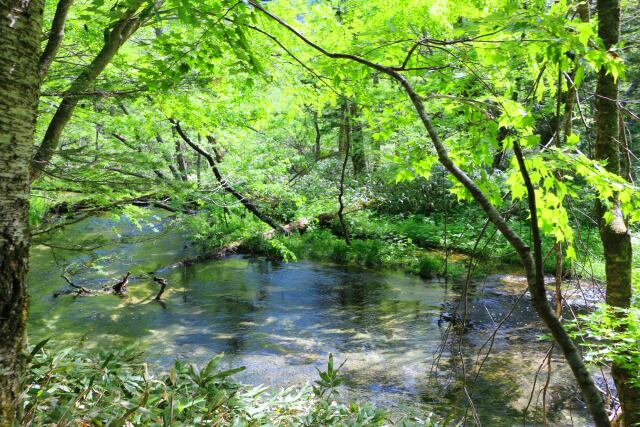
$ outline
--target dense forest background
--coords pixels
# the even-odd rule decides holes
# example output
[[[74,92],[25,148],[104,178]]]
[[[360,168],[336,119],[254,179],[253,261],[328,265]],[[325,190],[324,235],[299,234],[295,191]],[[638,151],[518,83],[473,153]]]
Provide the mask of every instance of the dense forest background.
[[[640,421],[640,299],[640,259],[637,255],[640,206],[636,184],[640,146],[640,7],[636,1],[390,0],[275,1],[105,0],[7,1],[0,3],[0,214],[0,370],[0,425],[51,423],[98,425],[155,424],[256,425],[266,423],[365,425],[391,423],[385,413],[368,406],[332,406],[330,397],[344,379],[331,359],[313,393],[294,410],[257,402],[227,379],[237,371],[215,371],[218,359],[199,372],[179,363],[159,383],[150,382],[142,361],[126,354],[106,356],[78,349],[61,356],[46,343],[27,350],[27,270],[29,246],[57,253],[56,271],[48,280],[58,283],[60,299],[110,293],[123,298],[137,282],[156,283],[159,301],[178,289],[159,266],[126,265],[126,276],[113,277],[111,266],[125,262],[115,253],[101,253],[102,248],[158,240],[173,232],[184,235],[189,250],[180,266],[209,261],[239,251],[282,262],[312,259],[373,269],[398,269],[430,281],[454,283],[465,298],[473,280],[500,272],[516,273],[547,333],[549,367],[554,353],[562,358],[594,425],[637,425]],[[130,224],[145,234],[108,233],[64,234],[71,227],[96,216]],[[593,299],[577,314],[564,294],[581,291],[582,283],[595,286]],[[446,320],[455,338],[464,334],[469,321],[464,303]],[[128,379],[97,385],[116,359]],[[115,283],[106,287],[74,279],[90,269]],[[450,421],[480,424],[469,392],[466,412]],[[594,374],[612,378],[610,389],[593,380]],[[435,425],[449,422],[439,415],[419,422]],[[545,401],[535,421],[546,423]],[[113,403],[92,401],[99,394]],[[112,409],[91,413],[100,404]]]

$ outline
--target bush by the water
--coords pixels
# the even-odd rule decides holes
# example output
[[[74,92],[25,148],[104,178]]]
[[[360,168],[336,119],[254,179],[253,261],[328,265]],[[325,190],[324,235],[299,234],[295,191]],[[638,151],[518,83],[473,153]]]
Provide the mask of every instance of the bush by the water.
[[[249,253],[261,255],[274,259],[286,261],[293,261],[300,259],[328,260],[337,264],[354,265],[370,268],[382,268],[397,269],[429,279],[441,277],[444,271],[444,253],[423,248],[415,244],[412,239],[402,235],[390,235],[385,237],[375,236],[371,238],[354,238],[349,246],[345,241],[328,230],[311,227],[304,235],[277,236],[273,239],[267,240],[260,235],[256,235],[243,241],[242,250]],[[455,280],[464,278],[467,273],[467,257],[458,255],[455,259],[448,259],[447,276]],[[473,271],[474,277],[485,273],[483,266],[477,266]]]
[[[263,386],[254,387],[241,384],[230,378],[244,368],[220,369],[221,356],[217,356],[202,368],[177,360],[167,374],[154,373],[148,366],[139,351],[128,349],[109,352],[71,349],[51,351],[40,345],[35,346],[29,358],[21,425],[130,426],[134,425],[173,426],[207,425],[212,426],[328,426],[437,425],[429,416],[423,419],[402,417],[395,422],[383,411],[367,404],[341,404],[331,400],[338,386],[343,380],[338,368],[334,369],[332,356],[326,370],[320,372],[320,378],[313,387],[307,385],[299,389],[289,388],[276,392]]]
[[[442,271],[442,261],[434,257],[429,255],[425,255],[420,257],[418,261],[418,273],[422,278],[427,279],[431,279]]]

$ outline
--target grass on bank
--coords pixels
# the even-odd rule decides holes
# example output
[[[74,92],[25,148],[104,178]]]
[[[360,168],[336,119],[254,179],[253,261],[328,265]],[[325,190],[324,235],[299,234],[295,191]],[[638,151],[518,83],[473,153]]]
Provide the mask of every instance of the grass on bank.
[[[256,235],[244,241],[242,247],[243,251],[285,261],[294,261],[298,259],[311,259],[331,262],[343,265],[355,265],[368,268],[399,269],[412,274],[417,274],[426,279],[435,278],[444,275],[444,254],[426,250],[417,246],[408,239],[383,240],[377,239],[361,239],[353,238],[349,246],[343,239],[324,229],[312,228],[302,235],[280,236],[268,240]],[[466,275],[466,258],[453,255],[448,266],[449,276],[461,277]],[[481,270],[476,269],[475,274],[480,274]]]
[[[335,220],[321,227],[313,223],[303,235],[278,236],[274,239],[264,240],[259,233],[245,239],[242,247],[244,251],[286,261],[301,259],[325,260],[344,265],[356,265],[369,268],[397,269],[429,279],[446,276],[454,280],[464,280],[468,273],[469,264],[474,248],[479,260],[472,269],[472,278],[479,278],[494,271],[519,265],[519,260],[505,241],[488,228],[476,246],[476,241],[483,227],[481,222],[474,223],[467,215],[449,218],[446,237],[442,229],[441,219],[434,215],[428,218],[422,215],[398,216],[380,215],[367,211],[361,211],[348,216],[351,245],[346,244],[339,223]],[[548,262],[547,272],[555,272],[555,262]]]
[[[400,269],[413,274],[418,274],[427,279],[442,275],[445,270],[445,246],[448,252],[447,276],[457,281],[466,277],[470,255],[475,252],[479,262],[472,272],[476,278],[494,272],[509,270],[520,267],[520,259],[504,238],[489,224],[481,239],[477,242],[485,223],[481,216],[462,210],[450,214],[445,234],[444,219],[441,214],[435,213],[428,216],[418,214],[408,215],[392,215],[363,210],[348,215],[347,220],[352,243],[349,247],[343,240],[341,227],[336,219],[321,227],[317,224],[312,225],[305,235],[281,236],[271,242],[265,241],[255,234],[245,240],[244,249],[249,252],[286,260],[305,258],[330,261],[342,264],[352,264],[370,268],[385,268]],[[566,257],[563,261],[563,273],[604,282],[605,277],[602,249],[597,230],[585,228],[576,232],[575,248],[578,259],[571,264]],[[543,243],[545,273],[551,275],[555,274],[556,265],[553,239],[545,237]],[[634,285],[640,288],[640,239],[634,239]],[[528,223],[512,221],[512,226],[522,236],[528,237]]]

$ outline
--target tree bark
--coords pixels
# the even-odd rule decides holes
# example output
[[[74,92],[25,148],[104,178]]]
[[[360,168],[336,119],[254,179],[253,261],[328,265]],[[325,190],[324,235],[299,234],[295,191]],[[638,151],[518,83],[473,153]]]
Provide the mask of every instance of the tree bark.
[[[318,112],[314,110],[312,113],[315,133],[314,154],[315,161],[319,159],[321,154],[321,132],[319,126]]]
[[[349,117],[349,124],[348,128],[350,132],[349,141],[351,145],[351,156],[354,176],[358,176],[362,174],[366,171],[366,155],[364,135],[363,128],[363,124],[361,120],[359,120],[359,113],[356,105],[352,102]]]
[[[180,174],[180,176],[183,182],[188,182],[188,175],[187,166],[180,141],[176,136],[175,141],[175,152],[176,160]]]
[[[345,100],[342,105],[340,111],[340,119],[341,119],[338,138],[338,149],[341,154],[346,151],[350,151],[350,155],[353,167],[353,172],[355,176],[362,174],[366,169],[366,159],[363,134],[362,129],[362,124],[357,120],[358,112],[357,105],[353,102]],[[317,137],[316,143],[319,148],[319,137]]]
[[[26,286],[26,275],[28,267],[29,232],[28,226],[29,170],[36,116],[39,82],[39,56],[44,0],[9,0],[0,2],[0,426],[12,426],[19,410],[20,377],[24,370],[23,354],[26,346],[27,293]]]
[[[59,106],[49,124],[42,141],[32,161],[31,182],[41,175],[51,159],[59,143],[62,133],[82,95],[93,83],[111,61],[121,47],[136,30],[140,27],[164,1],[160,0],[153,4],[141,9],[145,2],[144,0],[134,0],[120,18],[105,35],[105,44],[94,59],[80,74],[74,81],[66,92]]]
[[[613,195],[606,204],[596,199],[596,212],[599,223],[599,229],[604,251],[606,282],[606,304],[618,308],[626,308],[630,306],[632,289],[631,282],[632,256],[631,235],[622,213],[617,195]],[[619,131],[618,85],[613,77],[603,68],[599,71],[595,98],[596,110],[595,124],[596,138],[594,158],[606,162],[606,170],[621,176],[620,151],[618,141]],[[622,425],[626,427],[640,423],[640,388],[633,387],[629,380],[638,374],[627,369],[619,363],[613,362],[612,375],[618,391],[618,396],[622,409]],[[607,50],[619,42],[620,8],[619,0],[597,0],[598,33]],[[607,213],[611,213],[612,219],[608,224],[604,218]]]
[[[162,150],[163,159],[165,160],[174,180],[178,181],[182,179],[177,169],[173,163],[173,160],[169,154],[163,151]],[[164,145],[164,141],[160,133],[156,134],[156,140],[160,145]]]
[[[348,101],[344,101],[340,106],[339,117],[340,121],[338,135],[338,149],[339,153],[344,153],[346,150],[346,146],[348,143],[347,139],[348,137],[347,133],[348,131],[347,127],[348,123],[347,114],[348,105]]]

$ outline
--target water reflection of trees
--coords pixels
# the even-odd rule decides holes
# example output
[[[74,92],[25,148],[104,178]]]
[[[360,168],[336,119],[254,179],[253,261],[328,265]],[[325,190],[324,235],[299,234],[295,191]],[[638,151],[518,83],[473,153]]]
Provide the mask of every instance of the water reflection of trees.
[[[497,283],[493,277],[488,282],[470,282],[465,296],[465,285],[452,286],[453,292],[447,292],[448,299],[441,304],[439,321],[442,337],[440,346],[434,357],[434,365],[427,380],[423,383],[421,397],[423,401],[432,401],[446,413],[455,408],[454,415],[473,425],[472,410],[479,416],[475,421],[485,425],[501,425],[509,420],[516,420],[524,425],[542,422],[541,395],[545,380],[532,381],[537,367],[544,358],[548,345],[537,338],[545,332],[543,326],[535,316],[525,291],[518,294],[495,293]],[[578,419],[586,413],[584,405],[577,399],[576,386],[571,380],[567,381],[567,367],[562,365],[562,361],[557,361],[555,370],[548,387],[549,397],[546,417],[549,421],[567,422],[563,417],[568,412]],[[531,403],[526,406],[526,399],[531,394]]]
[[[351,376],[350,385],[365,390],[378,390],[382,393],[419,395],[422,401],[440,408],[465,407],[459,357],[454,357],[461,342],[467,366],[474,366],[477,351],[493,330],[493,323],[507,312],[516,297],[493,295],[482,291],[481,285],[471,292],[467,309],[473,328],[454,330],[445,342],[439,375],[434,378],[418,372],[428,371],[428,356],[433,352],[444,329],[438,329],[437,320],[441,313],[464,305],[459,287],[449,288],[445,299],[442,284],[422,282],[418,279],[381,272],[330,267],[304,262],[292,265],[279,265],[266,260],[231,258],[223,261],[199,264],[173,270],[166,275],[170,285],[164,298],[165,308],[153,301],[157,288],[149,281],[140,281],[133,285],[129,299],[122,300],[112,296],[101,296],[74,302],[70,299],[56,302],[45,329],[64,329],[79,335],[91,329],[91,338],[106,345],[140,342],[151,342],[151,355],[175,356],[179,354],[192,358],[199,351],[206,351],[206,358],[219,351],[242,356],[265,355],[312,364],[332,351],[353,357],[346,366]],[[509,404],[520,391],[517,387],[519,376],[530,374],[530,365],[518,364],[504,333],[497,337],[497,355],[490,358],[479,375],[472,392],[486,425],[498,425],[505,420],[519,419],[520,413]],[[534,317],[523,307],[519,306],[504,331],[527,327]],[[380,359],[374,364],[366,364],[370,354]],[[528,345],[527,341],[520,341],[515,347]]]

